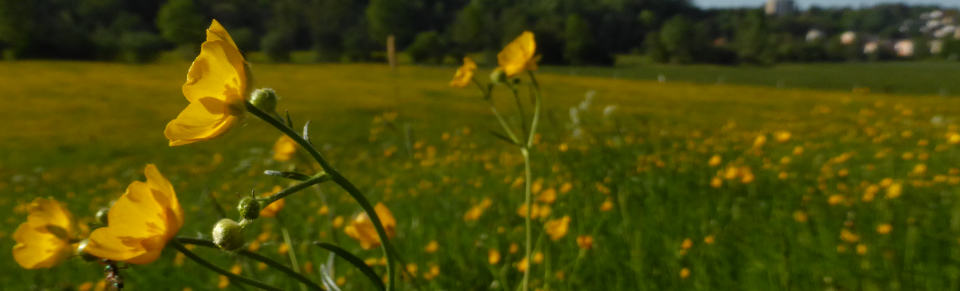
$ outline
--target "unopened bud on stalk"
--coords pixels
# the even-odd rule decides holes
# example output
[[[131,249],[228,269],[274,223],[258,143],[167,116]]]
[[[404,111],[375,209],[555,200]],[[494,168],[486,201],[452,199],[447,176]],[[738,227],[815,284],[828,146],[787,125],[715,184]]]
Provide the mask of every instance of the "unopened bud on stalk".
[[[263,88],[255,90],[251,95],[250,103],[259,109],[265,112],[272,114],[276,114],[276,107],[278,102],[278,98],[274,90],[270,88]]]
[[[213,242],[222,249],[229,251],[232,251],[241,248],[245,243],[241,226],[235,221],[231,219],[225,218],[217,222],[212,231]]]
[[[253,220],[258,218],[260,213],[261,209],[259,202],[253,197],[248,196],[240,200],[237,208],[241,216],[245,220]]]
[[[507,77],[505,73],[502,69],[498,68],[491,72],[490,77],[491,82],[495,84],[501,84],[502,82],[504,85],[507,81]]]
[[[89,239],[85,239],[78,243],[75,251],[76,255],[80,256],[83,260],[90,262],[99,260],[98,259],[98,258],[86,252],[86,250],[85,250],[89,243]]]

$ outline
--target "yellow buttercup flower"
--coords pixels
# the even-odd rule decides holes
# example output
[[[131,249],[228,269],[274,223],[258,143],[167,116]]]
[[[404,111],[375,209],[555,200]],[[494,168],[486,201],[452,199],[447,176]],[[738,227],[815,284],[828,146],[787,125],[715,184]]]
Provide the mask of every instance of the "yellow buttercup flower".
[[[366,213],[361,213],[355,217],[353,221],[345,227],[344,232],[352,238],[358,241],[363,249],[370,249],[380,245],[380,241],[375,227]],[[388,238],[393,238],[395,234],[396,221],[390,210],[381,203],[374,206],[374,210],[380,219]]]
[[[286,135],[282,135],[276,142],[273,148],[274,155],[273,158],[275,160],[281,162],[289,161],[293,156],[296,152],[297,146],[296,142],[293,139]]]
[[[507,77],[512,77],[526,70],[536,70],[537,68],[535,55],[536,45],[533,32],[525,31],[505,47],[497,56],[499,67],[505,73]]]
[[[245,111],[245,97],[248,93],[249,81],[246,62],[232,39],[223,26],[214,19],[206,33],[206,41],[202,44],[200,53],[189,69],[186,81],[182,88],[182,92],[189,102],[188,106],[173,120],[168,123],[164,132],[171,146],[178,146],[212,139],[221,135],[237,123]]]
[[[96,229],[91,235],[86,249],[87,253],[101,258],[135,264],[145,264],[155,261],[160,255],[167,242],[174,237],[183,224],[183,212],[171,183],[164,177],[153,164],[148,164],[145,169],[146,182],[135,181],[128,186],[125,193],[117,200],[111,208],[108,215],[108,226]]]
[[[278,212],[284,208],[285,204],[285,197],[267,205],[262,208],[260,212],[259,216],[264,217],[275,217]],[[262,197],[269,197],[284,189],[280,186],[275,186],[272,191],[261,196]]]
[[[62,204],[53,199],[37,198],[28,205],[29,214],[26,221],[19,226],[13,235],[16,244],[13,248],[13,256],[17,263],[26,269],[51,268],[70,256],[72,252],[70,236],[74,232],[72,215]]]
[[[565,216],[559,219],[550,220],[545,223],[545,229],[546,233],[550,236],[551,240],[555,241],[560,239],[566,235],[568,231],[569,227],[569,223],[571,219],[569,216]]]
[[[464,57],[462,66],[458,68],[453,78],[449,84],[452,87],[459,88],[463,88],[469,85],[473,78],[475,70],[477,69],[476,63],[468,57]]]

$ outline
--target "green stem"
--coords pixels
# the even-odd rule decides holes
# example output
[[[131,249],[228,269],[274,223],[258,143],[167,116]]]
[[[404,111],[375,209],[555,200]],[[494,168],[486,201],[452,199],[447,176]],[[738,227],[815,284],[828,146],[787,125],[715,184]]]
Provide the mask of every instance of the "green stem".
[[[522,286],[522,291],[529,291],[529,274],[531,273],[532,261],[531,255],[532,251],[532,232],[531,217],[532,213],[531,196],[531,187],[532,173],[530,163],[529,150],[525,147],[521,147],[521,153],[524,159],[525,178],[524,181],[525,185],[524,196],[526,209],[525,222],[525,238],[526,242],[525,249],[525,258],[527,262],[527,268],[523,275]]]
[[[533,73],[528,71],[530,77],[535,90],[534,89],[535,102],[534,109],[533,118],[531,122],[530,131],[526,145],[529,148],[533,146],[534,140],[539,122],[541,111],[542,104],[541,97],[541,91],[538,83]]]
[[[199,264],[236,282],[242,283],[263,289],[265,290],[280,291],[281,289],[274,287],[260,281],[240,276],[223,269],[204,259],[189,250],[177,240],[170,241],[170,243],[173,247],[182,253],[187,257],[193,260]]]
[[[276,218],[281,228],[281,232],[284,242],[288,247],[288,253],[292,268],[294,272],[300,273],[299,264],[295,252],[295,247],[293,244],[288,231],[284,224],[280,213],[277,213]],[[301,291],[306,291],[306,285],[301,282],[300,287]]]
[[[527,212],[525,218],[526,237],[525,256],[527,263],[527,270],[523,273],[522,290],[525,291],[529,290],[529,277],[532,267],[532,227],[531,223],[532,207],[531,199],[532,175],[530,156],[530,150],[533,146],[535,136],[539,121],[541,109],[541,94],[539,85],[533,73],[534,72],[528,71],[532,83],[534,87],[534,97],[535,101],[534,114],[532,118],[531,123],[526,142],[521,148],[521,153],[524,159],[525,179],[525,193],[524,198]],[[519,106],[520,100],[515,88],[511,87],[517,100]]]
[[[334,168],[326,160],[312,145],[311,143],[303,138],[291,128],[282,122],[274,118],[248,102],[244,102],[248,111],[276,128],[299,144],[305,150],[318,162],[326,174],[331,179],[349,194],[361,207],[364,212],[368,215],[376,230],[380,241],[382,245],[382,251],[388,262],[386,268],[388,280],[387,291],[394,290],[395,281],[394,262],[394,257],[390,253],[396,253],[389,241],[389,239],[380,219],[371,205],[359,189],[343,176]]]
[[[333,244],[321,242],[314,242],[314,244],[335,254],[353,265],[365,275],[380,290],[384,290],[384,286],[378,275],[361,259],[341,248]]]
[[[516,144],[520,144],[519,140],[507,122],[499,112],[494,103],[492,97],[492,89],[489,90],[484,88],[476,79],[473,79],[473,83],[475,83],[484,95],[484,99],[486,100],[490,107],[491,111],[497,119],[501,126],[505,131],[510,139]]]
[[[290,195],[296,193],[313,185],[321,183],[331,179],[330,177],[324,173],[319,173],[309,179],[284,189],[267,198],[264,198],[263,203],[263,207],[265,207],[271,203]]]
[[[276,269],[297,280],[308,286],[311,290],[322,290],[322,288],[308,278],[284,265],[269,258],[248,250],[243,249],[235,252],[241,255],[266,264],[272,268]],[[174,240],[182,244],[188,244],[201,246],[211,248],[219,248],[212,241],[192,238],[179,237]]]
[[[508,85],[513,94],[521,120],[521,127],[522,133],[529,133],[527,130],[527,121],[524,108],[522,104],[521,98],[519,97],[519,93],[517,89],[514,85]]]

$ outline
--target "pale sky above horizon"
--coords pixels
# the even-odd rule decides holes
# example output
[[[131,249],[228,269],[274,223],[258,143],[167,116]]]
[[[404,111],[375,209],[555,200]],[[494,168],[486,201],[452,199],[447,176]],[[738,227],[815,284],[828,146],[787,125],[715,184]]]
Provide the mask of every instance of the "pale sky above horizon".
[[[950,7],[960,7],[960,0],[795,0],[796,5],[804,9],[814,5],[825,7],[829,7],[846,6],[851,7],[872,6],[877,4],[890,3],[904,3],[912,5],[938,5]],[[749,7],[761,7],[767,0],[693,0],[692,2],[696,5],[703,8]]]

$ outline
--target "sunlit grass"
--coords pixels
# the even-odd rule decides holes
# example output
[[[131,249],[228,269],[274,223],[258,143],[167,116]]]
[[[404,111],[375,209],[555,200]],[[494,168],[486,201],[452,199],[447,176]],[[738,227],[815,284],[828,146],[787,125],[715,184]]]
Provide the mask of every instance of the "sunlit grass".
[[[532,286],[565,289],[661,290],[666,289],[736,290],[817,289],[956,289],[960,282],[957,186],[960,182],[958,156],[960,100],[930,96],[893,96],[845,91],[828,92],[725,85],[623,80],[541,74],[546,109],[536,152],[534,190],[539,213],[534,234],[544,261],[531,263]],[[511,251],[511,244],[523,244],[523,218],[518,214],[523,159],[487,132],[498,129],[475,91],[447,88],[453,68],[401,66],[394,71],[383,65],[254,65],[256,87],[271,86],[281,95],[280,110],[289,110],[297,123],[312,120],[312,138],[320,150],[375,201],[383,201],[397,217],[397,243],[428,289],[485,289],[493,285],[514,287],[519,282],[522,251]],[[262,194],[287,181],[261,175],[262,170],[312,167],[307,162],[277,163],[270,150],[279,135],[253,117],[221,139],[174,149],[168,148],[162,127],[187,104],[179,89],[188,64],[129,65],[71,62],[0,62],[0,124],[0,208],[12,214],[0,222],[0,248],[8,250],[14,245],[10,235],[26,215],[20,206],[38,196],[52,196],[65,202],[82,223],[90,224],[96,211],[120,195],[146,163],[156,163],[176,188],[188,220],[179,235],[205,237],[218,218],[211,196],[235,218],[234,203],[253,189]],[[345,236],[342,227],[359,211],[339,189],[326,185],[290,198],[279,215],[290,230],[296,245],[283,247],[275,221],[258,222],[247,238],[260,252],[283,261],[282,249],[296,251],[307,274],[317,279],[316,267],[326,260],[326,252],[308,245],[313,240],[336,241],[377,265],[380,251],[365,251]],[[168,250],[156,263],[122,270],[132,289],[218,288],[221,279]],[[0,252],[7,276],[0,276],[0,284],[11,289],[71,287],[103,279],[102,266],[76,259],[49,271],[22,271],[7,252]],[[226,268],[237,265],[243,273],[288,289],[299,288],[282,275],[218,252],[197,250]],[[336,277],[343,277],[346,289],[365,290],[371,286],[346,263],[338,262]],[[570,216],[568,233],[554,241],[544,231],[544,222]],[[579,136],[569,112],[591,91],[595,98],[580,110]],[[577,236],[591,236],[591,250],[578,247]]]

